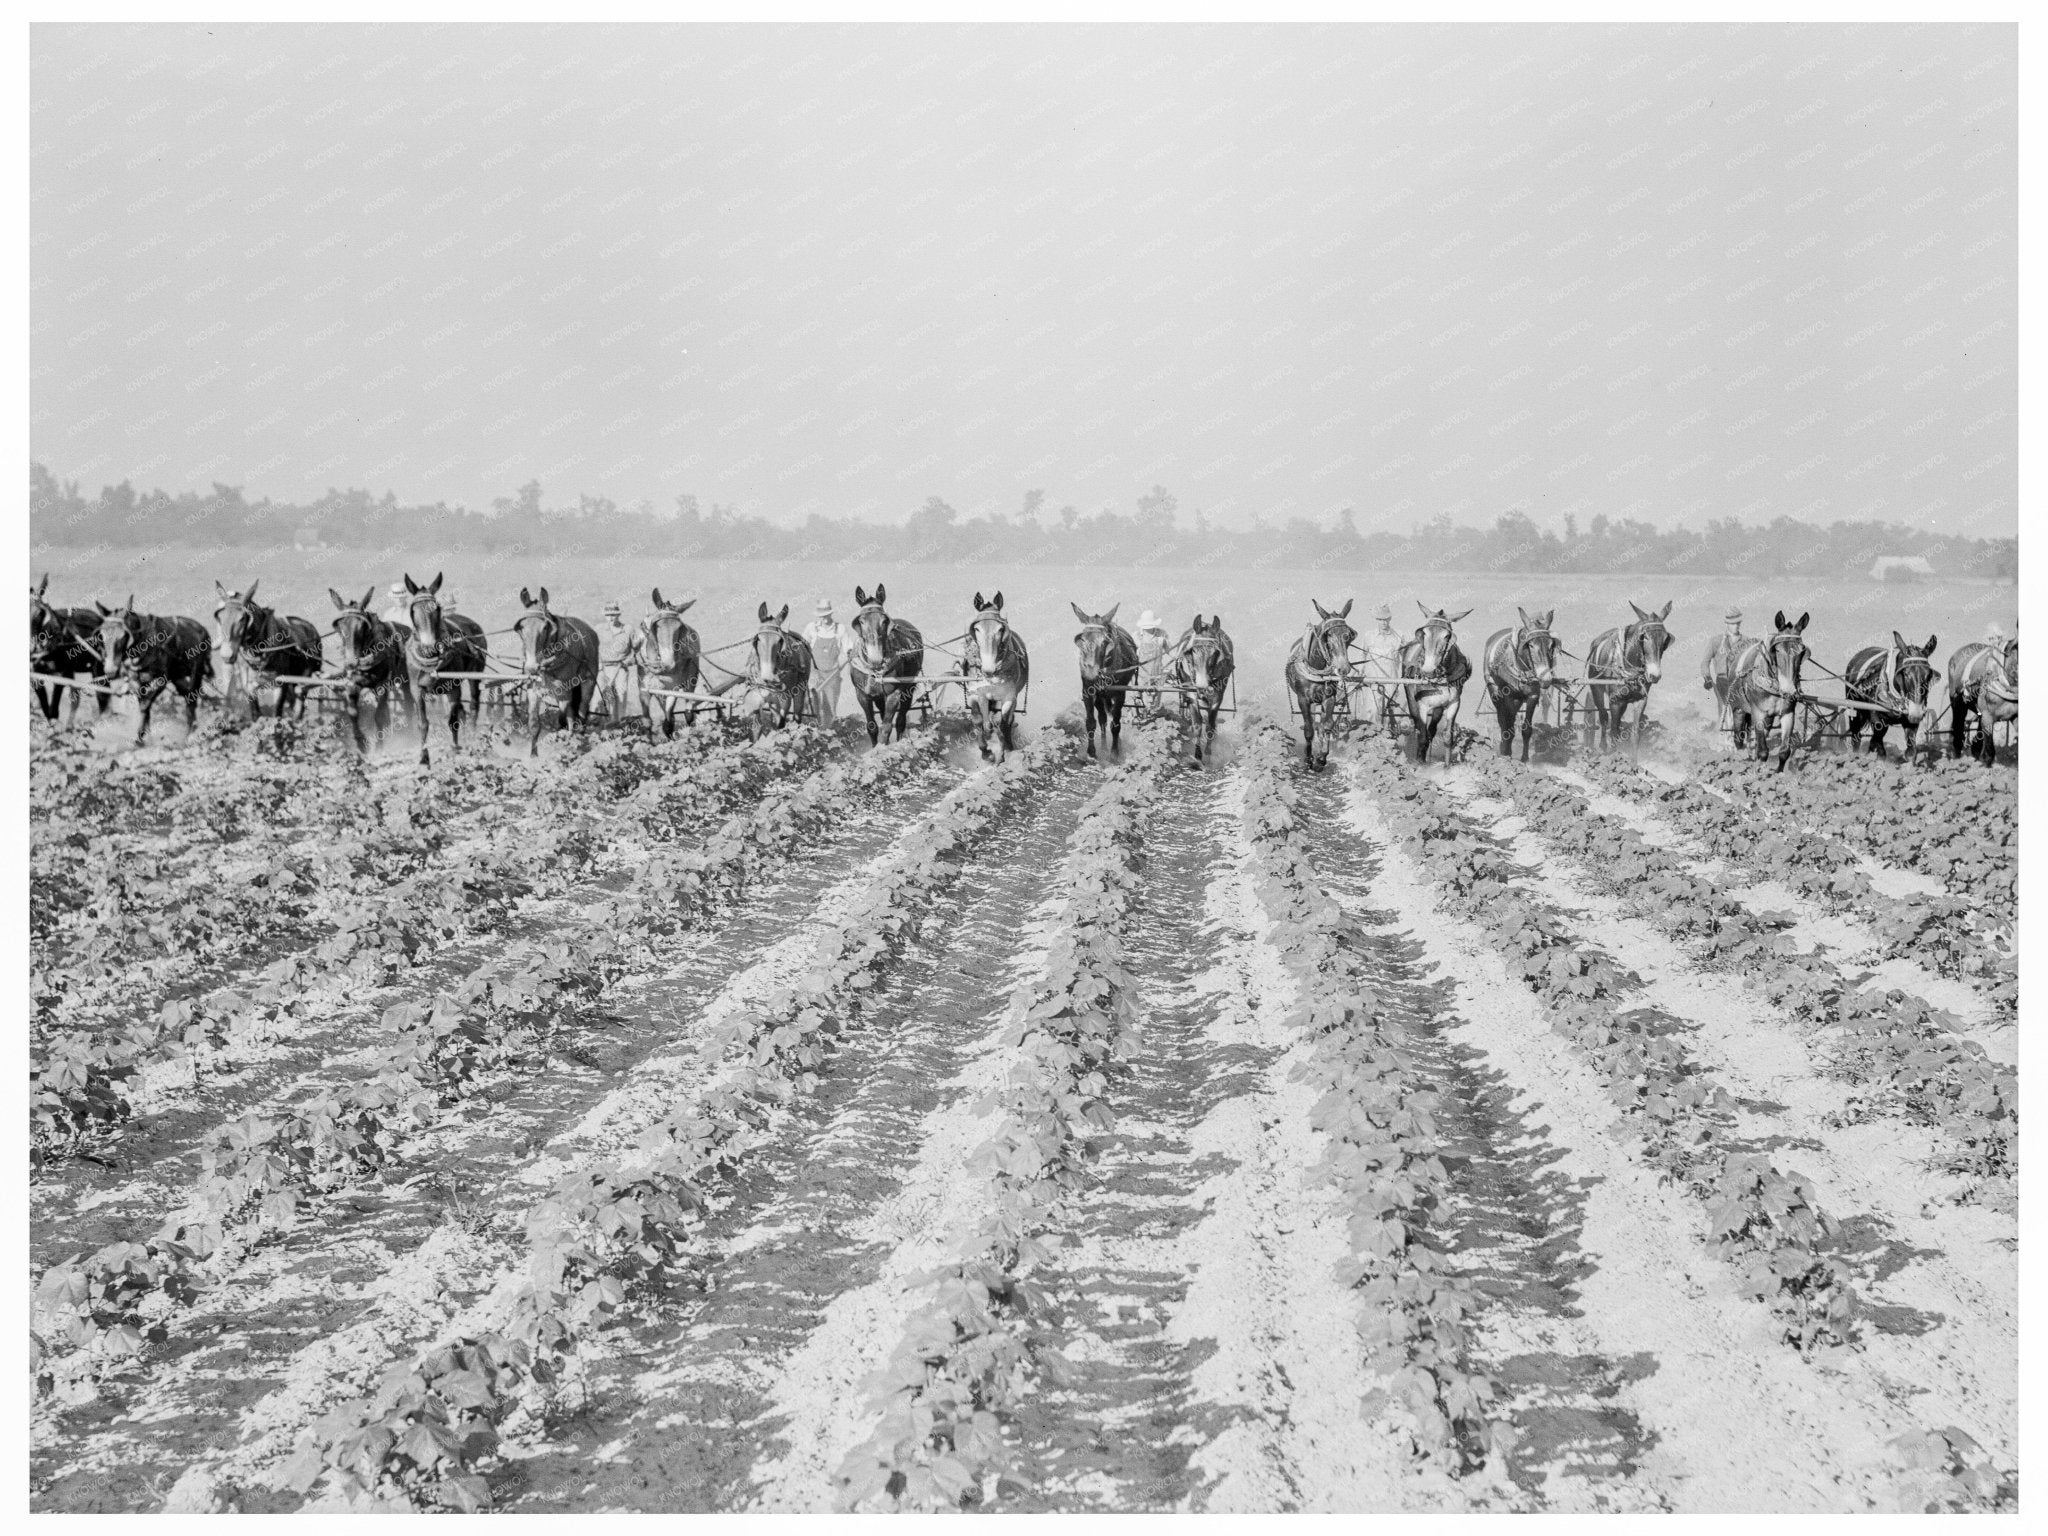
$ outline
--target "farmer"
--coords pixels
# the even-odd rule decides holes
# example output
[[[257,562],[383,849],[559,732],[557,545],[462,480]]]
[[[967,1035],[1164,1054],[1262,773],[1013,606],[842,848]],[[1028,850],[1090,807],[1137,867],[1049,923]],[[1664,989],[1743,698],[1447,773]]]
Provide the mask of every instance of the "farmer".
[[[1375,628],[1362,638],[1360,645],[1363,655],[1363,670],[1374,677],[1392,678],[1398,675],[1401,639],[1392,626],[1392,614],[1389,606],[1383,603],[1374,610]],[[1388,709],[1397,691],[1388,683],[1370,683],[1358,692],[1370,695],[1372,711],[1376,719],[1392,720]],[[1357,693],[1350,704],[1355,717],[1358,713]]]
[[[406,588],[405,583],[402,579],[391,584],[387,590],[389,601],[386,608],[380,616],[387,624],[403,628],[409,632],[411,627],[411,597]],[[444,608],[447,602],[443,599]]]
[[[1990,647],[1996,648],[2002,645],[2006,638],[2005,632],[1999,622],[1994,619],[1987,623],[1984,640],[1985,644]]]
[[[1743,640],[1741,629],[1742,613],[1732,606],[1724,615],[1725,630],[1710,639],[1701,667],[1702,687],[1711,690],[1719,676],[1724,673]]]
[[[1157,688],[1164,683],[1166,657],[1170,647],[1167,632],[1152,610],[1147,609],[1140,616],[1134,637],[1137,643],[1139,666],[1137,682],[1141,687]],[[1143,706],[1157,713],[1165,708],[1162,695],[1155,693],[1145,696],[1150,702]]]
[[[843,673],[842,659],[845,647],[845,631],[836,621],[832,604],[828,598],[820,597],[815,606],[815,617],[803,630],[803,637],[810,645],[814,664],[811,682],[814,707],[818,720],[824,722],[834,719]]]
[[[622,720],[628,679],[632,680],[637,702],[645,703],[639,696],[643,631],[640,627],[629,628],[623,624],[620,604],[613,600],[605,604],[602,612],[604,621],[598,631],[599,649],[598,697],[611,720],[616,723]]]

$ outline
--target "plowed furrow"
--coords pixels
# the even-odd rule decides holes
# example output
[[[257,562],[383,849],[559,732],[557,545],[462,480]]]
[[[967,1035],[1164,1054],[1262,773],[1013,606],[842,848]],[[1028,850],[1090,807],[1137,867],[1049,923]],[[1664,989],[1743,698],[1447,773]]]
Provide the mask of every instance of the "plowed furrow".
[[[385,1275],[405,1272],[416,1253],[440,1239],[516,1221],[536,1191],[520,1179],[537,1147],[572,1131],[598,1102],[700,1031],[705,1017],[770,950],[799,947],[828,887],[859,884],[861,870],[900,834],[908,805],[946,771],[934,770],[901,786],[880,804],[851,811],[808,857],[792,860],[712,927],[676,939],[655,959],[660,973],[620,983],[602,1014],[555,1038],[545,1063],[535,1073],[503,1073],[480,1085],[453,1120],[409,1145],[389,1183],[332,1199],[284,1242],[262,1246],[239,1266],[230,1284],[205,1295],[152,1353],[145,1374],[105,1385],[100,1402],[55,1416],[39,1436],[30,1476],[40,1498],[72,1508],[83,1484],[97,1508],[153,1508],[166,1479],[234,1444],[249,1408],[287,1383],[309,1341],[351,1329],[368,1318],[412,1328],[432,1327],[431,1314],[386,1319],[379,1311]],[[188,1147],[167,1157],[151,1182],[124,1187],[122,1200],[50,1224],[69,1256],[83,1230],[126,1233],[152,1204],[158,1212],[176,1205],[190,1176]],[[346,1066],[349,1038],[330,1023],[325,1051],[307,1067],[325,1077]],[[355,1021],[364,1051],[375,1032],[374,1013]],[[260,1492],[242,1507],[265,1507]]]
[[[971,854],[955,890],[959,911],[897,959],[884,989],[772,1142],[749,1155],[728,1202],[705,1231],[707,1291],[612,1335],[604,1355],[590,1363],[590,1401],[509,1476],[505,1501],[523,1509],[605,1508],[700,1510],[743,1508],[759,1498],[755,1477],[810,1429],[791,1434],[787,1402],[793,1370],[818,1409],[852,1408],[861,1372],[828,1350],[797,1364],[847,1296],[875,1283],[895,1246],[887,1226],[893,1202],[901,1200],[929,1116],[957,1096],[978,1044],[999,1021],[1019,963],[1017,943],[1087,783],[1075,774]],[[830,1508],[829,1483],[810,1508]]]

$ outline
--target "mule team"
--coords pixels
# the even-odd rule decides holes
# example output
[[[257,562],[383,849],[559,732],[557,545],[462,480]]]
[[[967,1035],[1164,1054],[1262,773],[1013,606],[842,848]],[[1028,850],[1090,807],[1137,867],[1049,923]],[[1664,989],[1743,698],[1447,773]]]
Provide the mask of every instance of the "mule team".
[[[1454,630],[1469,614],[1422,607],[1423,623],[1403,640],[1380,608],[1377,633],[1359,636],[1348,600],[1334,610],[1312,601],[1315,616],[1292,646],[1283,674],[1302,723],[1305,761],[1317,769],[1326,762],[1339,715],[1373,714],[1392,731],[1405,716],[1419,760],[1450,733],[1474,669]],[[343,694],[357,748],[367,751],[358,709],[370,694],[381,740],[395,693],[419,720],[421,762],[428,762],[427,696],[446,697],[451,742],[459,745],[465,681],[471,712],[479,712],[489,644],[479,623],[440,604],[441,576],[422,586],[405,577],[406,625],[373,612],[374,588],[354,602],[331,590]],[[710,663],[684,611],[655,588],[640,647],[652,720],[671,738],[679,706],[689,724],[705,701],[743,682],[749,689],[748,726],[755,736],[811,714],[820,668],[804,635],[787,627],[789,608],[760,605],[744,672]],[[48,576],[31,593],[31,670],[44,677],[123,678],[140,703],[139,743],[165,688],[178,692],[194,725],[201,686],[213,676],[214,643],[199,620],[106,607],[60,609],[45,602]],[[1160,655],[1156,683],[1141,685],[1139,644],[1111,609],[1093,614],[1073,604],[1088,755],[1100,732],[1117,753],[1126,698],[1134,690],[1174,695],[1193,728],[1196,760],[1208,754],[1235,668],[1234,646],[1219,617],[1199,615]],[[1736,746],[1766,757],[1775,731],[1781,770],[1792,748],[1791,719],[1801,699],[1807,619],[1776,614],[1769,637],[1742,639],[1732,611],[1730,630],[1711,646],[1702,675],[1732,719]],[[847,674],[873,742],[901,737],[925,674],[926,643],[916,625],[888,613],[885,585],[857,588],[846,653],[826,670]],[[545,588],[521,591],[517,635],[523,678],[538,691],[529,751],[548,720],[582,729],[600,682],[600,637],[587,621],[553,610]],[[1595,635],[1584,655],[1589,737],[1639,739],[1646,705],[1672,641],[1669,603]],[[306,684],[323,669],[320,635],[310,621],[262,605],[254,583],[240,592],[217,585],[221,653],[278,690],[278,713],[303,712]],[[1482,686],[1498,717],[1501,753],[1528,756],[1536,712],[1547,691],[1563,685],[1553,613],[1517,611],[1517,624],[1488,635],[1478,654]],[[975,597],[957,670],[985,757],[1013,751],[1015,714],[1029,679],[1028,647],[1004,615],[1002,592]],[[1857,650],[1842,675],[1846,697],[1869,707],[1852,713],[1851,740],[1867,726],[1876,752],[1892,724],[1912,734],[1928,712],[1936,636],[1916,647],[1894,631],[1891,643]],[[1991,722],[2018,718],[2018,639],[1997,636],[1961,647],[1948,660],[1951,750],[1962,755],[1968,715],[1980,720],[1978,755],[1992,760]],[[55,721],[62,687],[35,683],[45,718]],[[705,691],[705,666],[717,667],[728,680]]]

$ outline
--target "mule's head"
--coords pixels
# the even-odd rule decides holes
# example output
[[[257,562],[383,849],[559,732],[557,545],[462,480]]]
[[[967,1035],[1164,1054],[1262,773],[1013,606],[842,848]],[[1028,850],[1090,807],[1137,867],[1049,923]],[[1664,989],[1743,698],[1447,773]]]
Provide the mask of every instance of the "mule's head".
[[[752,671],[756,680],[772,680],[778,675],[777,653],[787,635],[784,625],[789,612],[788,603],[783,604],[779,611],[771,613],[766,602],[761,602],[758,609],[758,626],[752,653]]]
[[[697,600],[691,599],[678,604],[665,601],[658,588],[652,588],[651,595],[656,612],[647,625],[656,667],[663,671],[672,670],[679,661],[678,649],[686,627],[682,616]]]
[[[1796,693],[1800,685],[1800,669],[1809,650],[1802,637],[1811,613],[1802,613],[1796,623],[1789,622],[1781,609],[1774,616],[1773,635],[1767,646],[1770,668],[1784,685]]]
[[[429,659],[439,656],[443,645],[442,608],[438,595],[443,583],[443,573],[437,573],[432,582],[423,586],[415,583],[408,574],[403,578],[408,597],[408,615],[413,634],[412,641],[414,649],[420,657]]]
[[[248,589],[240,591],[225,588],[216,580],[218,601],[216,613],[227,655],[231,660],[255,640],[259,615],[268,613],[255,602],[258,583],[253,581]]]
[[[998,590],[992,599],[985,600],[978,590],[974,595],[976,617],[970,623],[968,634],[970,644],[974,649],[980,669],[984,674],[993,674],[999,667],[1002,641],[1009,628],[1003,613],[1003,594]]]
[[[1074,637],[1084,682],[1093,682],[1110,670],[1109,661],[1113,637],[1113,622],[1120,603],[1101,614],[1089,614],[1070,601],[1070,607],[1083,627]]]
[[[334,589],[330,589],[330,597],[338,611],[332,627],[339,641],[339,667],[344,676],[355,678],[364,670],[376,645],[382,626],[372,610],[375,594],[374,586],[366,590],[361,599],[353,602],[346,600]]]
[[[46,572],[39,584],[31,589],[29,630],[32,643],[42,637],[51,626],[55,617],[54,612],[44,600],[49,577]]]
[[[1518,608],[1519,627],[1513,641],[1518,659],[1542,684],[1549,685],[1557,680],[1555,666],[1559,643],[1551,629],[1555,609],[1533,616]]]
[[[1424,677],[1432,677],[1442,673],[1454,644],[1454,625],[1469,615],[1471,609],[1449,616],[1442,608],[1432,611],[1417,602],[1425,618],[1416,635],[1418,673]]]
[[[1915,727],[1923,721],[1928,709],[1928,696],[1935,677],[1935,668],[1931,658],[1937,643],[1937,636],[1931,634],[1923,648],[1911,646],[1895,629],[1892,670],[1894,690],[1904,702],[1905,719]]]
[[[1662,609],[1653,613],[1630,601],[1630,606],[1637,620],[1626,628],[1623,645],[1624,659],[1640,666],[1648,682],[1655,683],[1661,679],[1663,657],[1672,642],[1672,637],[1664,625],[1673,605],[1669,600]]]
[[[121,610],[110,609],[104,604],[95,604],[101,616],[99,642],[106,676],[132,673],[137,663],[137,653],[143,630],[142,618],[135,612],[132,595]]]
[[[850,625],[854,637],[870,667],[879,667],[887,661],[888,618],[885,610],[886,586],[879,583],[872,596],[857,585],[855,592],[857,611]]]
[[[1320,663],[1326,668],[1348,677],[1356,669],[1351,653],[1356,640],[1356,631],[1347,620],[1355,600],[1347,598],[1339,609],[1327,609],[1318,601],[1310,599],[1319,619],[1314,630],[1315,649],[1321,649]],[[1319,659],[1311,655],[1311,662]]]
[[[1198,613],[1193,619],[1185,644],[1186,669],[1189,682],[1206,694],[1212,694],[1219,684],[1217,677],[1223,655],[1223,629],[1219,614],[1206,622]]]
[[[513,626],[521,644],[524,671],[536,671],[543,658],[553,654],[557,646],[561,628],[559,618],[548,609],[548,590],[543,586],[536,596],[523,586],[519,595],[523,613]]]

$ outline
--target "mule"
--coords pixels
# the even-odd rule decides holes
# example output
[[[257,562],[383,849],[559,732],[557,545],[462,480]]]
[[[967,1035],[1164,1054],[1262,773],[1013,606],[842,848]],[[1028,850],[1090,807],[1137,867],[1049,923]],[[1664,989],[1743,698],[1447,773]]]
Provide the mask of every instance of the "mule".
[[[758,627],[749,656],[747,676],[759,699],[748,720],[750,740],[757,741],[764,735],[804,716],[815,661],[810,645],[802,636],[785,628],[789,608],[786,603],[772,617],[765,601],[758,606]]]
[[[1915,735],[1927,717],[1935,669],[1931,659],[1938,637],[1930,635],[1924,648],[1914,648],[1895,630],[1891,647],[1867,646],[1851,656],[1842,674],[1846,699],[1876,706],[1869,710],[1851,710],[1847,730],[1851,752],[1857,749],[1866,726],[1870,733],[1870,752],[1882,755],[1885,735],[1894,724],[1900,727],[1905,739],[1905,753],[1910,756]]]
[[[1560,644],[1551,632],[1554,608],[1534,619],[1518,606],[1518,627],[1496,631],[1487,638],[1481,654],[1486,686],[1495,708],[1501,732],[1499,755],[1511,757],[1518,716],[1520,721],[1521,759],[1528,762],[1536,712],[1547,691],[1557,684],[1555,664]]]
[[[1337,706],[1353,693],[1356,668],[1351,652],[1357,636],[1347,619],[1355,600],[1347,598],[1341,608],[1333,612],[1312,599],[1318,620],[1294,643],[1284,670],[1285,683],[1294,696],[1303,725],[1305,759],[1310,769],[1320,771],[1327,763]]]
[[[1977,759],[1988,766],[1996,760],[1994,725],[2000,721],[2018,720],[2019,642],[2016,635],[1996,643],[1969,642],[1950,656],[1947,668],[1947,685],[1949,690],[1951,755],[1959,758],[1964,754],[1966,718],[1974,712],[1978,723]]]
[[[98,644],[101,612],[93,608],[56,608],[45,601],[49,577],[46,573],[30,597],[30,671],[50,677],[76,677],[80,672],[98,681],[104,662]],[[102,689],[84,689],[37,681],[31,684],[45,720],[54,725],[66,693],[71,698],[68,720],[74,723],[82,694],[90,691],[97,702],[97,713],[103,716],[110,705],[110,695]]]
[[[411,703],[410,675],[404,654],[411,636],[406,627],[388,623],[371,609],[376,593],[372,586],[358,602],[351,603],[331,588],[330,597],[338,611],[332,626],[340,645],[339,671],[344,680],[343,703],[358,752],[366,756],[369,749],[360,718],[361,699],[367,691],[373,698],[378,745],[381,750],[391,716],[392,694],[400,695],[409,711]]]
[[[1810,616],[1804,612],[1796,623],[1788,623],[1782,610],[1775,614],[1772,638],[1744,640],[1732,661],[1729,700],[1737,750],[1745,748],[1751,729],[1756,733],[1756,757],[1759,762],[1768,756],[1771,730],[1781,728],[1782,738],[1775,771],[1783,772],[1791,753],[1801,688],[1801,668],[1808,652],[1802,637]]]
[[[1180,710],[1183,718],[1191,718],[1193,733],[1193,760],[1199,764],[1212,755],[1217,719],[1234,670],[1234,647],[1217,614],[1206,621],[1198,612],[1189,629],[1168,655],[1167,676],[1180,690]]]
[[[998,745],[997,762],[1015,749],[1014,724],[1019,698],[1029,681],[1028,648],[1003,615],[1004,596],[999,590],[986,602],[978,590],[973,599],[976,615],[966,634],[965,669],[974,680],[967,688],[968,703],[976,721],[981,757],[991,759],[989,740],[993,723]]]
[[[319,631],[310,621],[298,616],[282,616],[256,601],[257,581],[243,591],[228,590],[216,579],[218,602],[215,610],[227,664],[248,674],[245,686],[251,716],[261,716],[256,691],[260,680],[267,680],[277,688],[276,718],[282,720],[289,710],[302,719],[309,689],[294,687],[293,679],[318,677],[324,664]]]
[[[696,693],[701,679],[702,651],[699,633],[681,617],[696,602],[695,598],[678,604],[665,601],[657,586],[650,591],[656,614],[643,625],[642,657],[647,679],[642,688],[642,705],[652,731],[653,712],[659,709],[664,740],[673,740],[678,700],[672,697],[649,697],[649,688]],[[699,706],[694,701],[687,703],[684,712],[686,725],[694,724]]]
[[[550,610],[548,589],[541,587],[537,597],[522,587],[519,597],[523,613],[513,626],[521,644],[523,670],[535,691],[531,704],[530,758],[538,756],[538,740],[548,716],[552,713],[558,730],[572,727],[579,736],[588,731],[588,707],[596,693],[600,644],[594,628],[582,619]]]
[[[1412,686],[1404,687],[1413,736],[1413,760],[1426,764],[1438,733],[1444,734],[1447,766],[1454,758],[1456,721],[1461,706],[1463,685],[1472,677],[1471,664],[1456,642],[1453,625],[1468,616],[1471,610],[1448,616],[1441,608],[1432,612],[1419,603],[1425,622],[1401,649],[1401,678]]]
[[[1099,615],[1089,615],[1070,601],[1070,607],[1083,627],[1074,637],[1079,661],[1088,757],[1095,758],[1098,725],[1105,732],[1111,757],[1119,754],[1121,725],[1128,689],[1135,680],[1139,663],[1135,638],[1113,621],[1120,603]]]
[[[862,708],[871,742],[902,739],[923,663],[924,648],[920,631],[907,621],[890,617],[885,610],[886,586],[879,583],[871,599],[861,587],[854,590],[858,609],[850,625],[851,635],[847,661],[849,679]]]
[[[135,744],[141,745],[146,738],[154,703],[167,686],[176,690],[185,700],[187,731],[196,729],[196,714],[202,685],[213,677],[213,648],[205,627],[195,618],[135,613],[132,596],[119,612],[96,603],[100,615],[99,638],[105,676],[123,678],[134,688],[141,711]]]
[[[410,689],[415,699],[419,721],[420,766],[430,766],[428,697],[443,694],[449,699],[448,722],[452,751],[459,751],[464,685],[467,680],[472,715],[482,722],[482,684],[480,678],[443,677],[442,673],[481,674],[489,662],[487,642],[479,622],[443,608],[438,596],[444,577],[439,573],[423,587],[404,575],[412,631],[403,651]]]
[[[1631,602],[1634,622],[1599,633],[1587,648],[1585,667],[1590,708],[1585,730],[1585,745],[1592,747],[1596,723],[1601,747],[1610,747],[1627,721],[1629,706],[1636,705],[1631,738],[1631,750],[1638,750],[1650,691],[1661,679],[1663,658],[1674,638],[1664,624],[1674,605],[1669,601],[1654,614]]]

